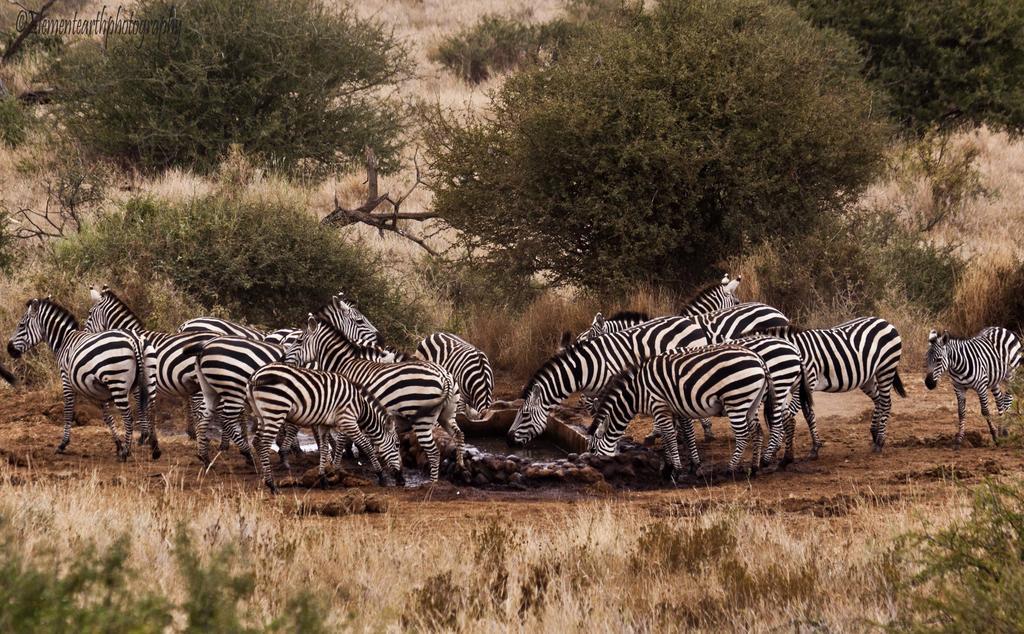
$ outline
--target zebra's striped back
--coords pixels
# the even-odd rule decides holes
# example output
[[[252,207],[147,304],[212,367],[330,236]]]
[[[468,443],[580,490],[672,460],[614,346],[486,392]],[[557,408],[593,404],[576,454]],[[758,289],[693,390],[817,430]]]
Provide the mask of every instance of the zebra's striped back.
[[[1021,365],[1022,361],[1020,338],[1013,332],[1005,328],[995,326],[982,329],[975,337],[983,337],[989,340],[993,345],[1002,355],[1007,364],[1011,367],[1015,368]]]
[[[224,319],[211,317],[201,317],[188,320],[179,327],[177,332],[181,333],[188,332],[210,332],[222,336],[243,338],[255,341],[263,341],[266,335],[260,330]]]
[[[456,335],[439,331],[426,337],[418,346],[417,353],[422,359],[436,363],[452,374],[459,386],[463,406],[467,408],[466,415],[472,418],[477,418],[491,406],[494,383],[492,368],[485,353]]]
[[[777,309],[764,304],[753,302],[747,302],[710,313],[693,315],[692,319],[705,330],[710,343],[721,343],[766,329],[789,326],[789,319]]]
[[[545,429],[548,409],[575,392],[598,393],[612,377],[627,367],[651,356],[686,347],[707,345],[708,341],[704,332],[691,318],[674,316],[655,319],[629,329],[573,344],[546,361],[531,378],[523,390],[524,403],[510,428],[508,439],[511,444],[524,444],[533,440]]]

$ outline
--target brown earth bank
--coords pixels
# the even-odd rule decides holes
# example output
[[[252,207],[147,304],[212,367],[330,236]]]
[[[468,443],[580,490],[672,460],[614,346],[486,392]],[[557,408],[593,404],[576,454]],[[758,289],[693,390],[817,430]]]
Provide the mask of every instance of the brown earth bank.
[[[826,444],[817,460],[808,460],[809,438],[802,418],[797,419],[796,462],[783,471],[770,467],[753,478],[717,477],[649,490],[632,490],[627,482],[520,487],[483,487],[445,482],[406,487],[377,487],[370,473],[353,464],[351,475],[323,488],[303,486],[302,472],[317,465],[313,452],[293,462],[293,478],[278,468],[277,481],[289,485],[277,499],[260,495],[267,505],[297,506],[304,514],[336,515],[338,500],[352,500],[345,485],[361,485],[361,494],[372,494],[375,501],[355,503],[355,511],[385,511],[419,519],[443,518],[450,523],[503,515],[539,523],[556,522],[574,507],[566,501],[601,500],[649,512],[653,516],[691,516],[719,506],[744,506],[761,513],[840,518],[861,507],[940,503],[948,499],[954,484],[978,482],[993,475],[1012,475],[1024,471],[1024,457],[1018,446],[1015,415],[1007,418],[1012,438],[994,447],[975,400],[971,401],[967,438],[962,449],[955,451],[951,444],[956,422],[955,401],[948,384],[933,392],[926,391],[916,375],[904,376],[909,398],[896,398],[885,450],[879,454],[871,452],[869,429],[871,401],[861,393],[815,394],[819,431]],[[210,469],[201,467],[194,455],[194,443],[184,434],[183,408],[165,408],[160,421],[162,457],[153,461],[145,448],[136,447],[127,463],[116,460],[113,443],[94,406],[81,405],[66,454],[54,454],[60,438],[62,409],[59,396],[49,391],[6,392],[0,400],[0,457],[8,463],[9,485],[93,478],[102,483],[158,491],[170,488],[195,496],[249,496],[263,490],[255,471],[234,448],[217,453]],[[706,465],[725,466],[731,451],[731,436],[725,419],[715,420],[716,438],[700,447]],[[650,431],[650,421],[642,418],[631,425],[630,433],[638,442]]]

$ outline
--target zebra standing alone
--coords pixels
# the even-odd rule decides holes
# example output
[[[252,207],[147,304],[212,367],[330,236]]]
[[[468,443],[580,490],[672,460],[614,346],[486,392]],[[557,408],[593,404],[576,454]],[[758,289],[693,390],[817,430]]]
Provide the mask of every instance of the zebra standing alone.
[[[90,286],[90,294],[94,303],[90,310],[85,325],[85,331],[94,333],[109,330],[120,330],[133,332],[141,336],[147,345],[146,361],[152,384],[151,393],[189,398],[188,419],[189,436],[194,436],[194,423],[200,414],[202,403],[198,380],[196,376],[194,345],[216,337],[215,333],[198,331],[174,334],[145,330],[141,321],[135,314],[112,290],[105,286],[100,291]],[[149,400],[149,408],[151,412],[156,398]],[[150,414],[146,417],[155,425],[154,416]]]
[[[851,320],[831,328],[807,330],[790,327],[765,329],[762,333],[791,341],[800,349],[802,360],[814,391],[845,392],[860,388],[874,403],[871,425],[873,451],[880,452],[884,445],[888,420],[891,413],[891,392],[893,388],[902,397],[907,397],[898,372],[903,342],[896,328],[884,319],[873,317],[864,317]],[[811,458],[816,458],[823,444],[818,436],[813,410],[804,410],[812,440]],[[786,452],[791,456],[795,419],[790,418],[785,434]],[[779,448],[779,439],[773,437],[765,453],[767,459],[771,459]],[[790,409],[794,413],[800,404],[794,401]]]
[[[389,412],[409,420],[419,445],[428,458],[430,481],[436,481],[439,475],[440,453],[433,437],[434,425],[440,425],[454,440],[456,451],[456,462],[460,467],[464,466],[464,436],[454,419],[459,397],[459,388],[453,376],[438,364],[422,361],[383,362],[353,358],[351,340],[330,322],[310,314],[307,329],[288,352],[288,360],[300,365],[315,365],[320,369],[343,374],[350,380],[361,385],[377,398]]]
[[[111,433],[120,460],[125,461],[130,457],[133,422],[131,395],[136,393],[140,415],[147,410],[150,384],[139,338],[123,331],[89,333],[79,330],[77,320],[68,310],[48,298],[27,300],[25,312],[8,344],[8,352],[15,359],[44,340],[53,351],[60,371],[63,401],[64,429],[61,443],[57,446],[57,453],[63,453],[69,443],[77,394],[102,403],[104,421]],[[111,401],[121,413],[124,427],[124,442],[119,440],[109,408]],[[156,431],[152,430],[149,439],[153,460],[161,456]]]
[[[757,421],[757,410],[764,401],[766,419],[770,419],[776,406],[770,373],[761,357],[743,346],[731,344],[720,344],[698,349],[677,351],[651,357],[626,370],[611,381],[601,398],[589,449],[597,455],[612,456],[630,420],[639,413],[650,413],[663,440],[667,475],[673,478],[681,469],[677,437],[681,430],[690,451],[690,469],[693,473],[700,464],[694,436],[693,419],[721,415],[728,416],[736,439],[735,448],[729,464],[731,471],[738,467],[749,441],[753,437],[751,472],[756,472],[760,461],[761,428]]]
[[[353,441],[370,461],[381,485],[385,484],[384,470],[377,456],[378,451],[399,485],[404,484],[394,418],[375,397],[364,388],[340,374],[295,367],[287,364],[273,363],[262,368],[254,374],[247,387],[247,400],[257,420],[259,464],[266,485],[276,494],[269,456],[270,446],[284,423],[312,427],[319,446],[319,476],[324,478],[328,455],[328,435],[336,429]],[[339,454],[335,450],[335,461]]]
[[[546,428],[548,411],[555,405],[577,391],[593,395],[603,389],[610,379],[630,365],[635,364],[648,357],[678,349],[696,346],[706,346],[708,341],[703,329],[690,318],[675,316],[658,318],[625,330],[575,343],[548,359],[531,377],[522,392],[523,403],[514,420],[507,435],[507,442],[514,447],[524,445],[539,436]]]
[[[982,414],[985,418],[994,444],[998,442],[997,433],[990,416],[988,392],[992,392],[996,400],[997,412],[1001,417],[1010,406],[1013,398],[1001,389],[1001,384],[1009,381],[1015,368],[995,345],[985,331],[971,338],[959,338],[950,336],[947,331],[940,334],[933,330],[929,334],[929,348],[926,355],[927,372],[925,378],[926,387],[930,390],[935,389],[944,373],[949,375],[956,396],[958,412],[958,430],[954,440],[956,449],[960,447],[965,433],[966,401],[965,390],[970,389],[977,391]],[[1000,432],[1005,434],[1005,430],[1000,425]]]
[[[436,332],[424,338],[417,348],[416,353],[421,359],[438,364],[452,374],[459,386],[461,395],[459,409],[467,418],[474,419],[478,418],[491,406],[494,384],[493,371],[485,353],[456,335],[444,332]]]

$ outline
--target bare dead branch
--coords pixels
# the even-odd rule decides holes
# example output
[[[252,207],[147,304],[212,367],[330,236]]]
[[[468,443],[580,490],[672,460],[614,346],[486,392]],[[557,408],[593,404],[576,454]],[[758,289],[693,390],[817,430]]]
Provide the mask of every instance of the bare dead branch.
[[[346,226],[351,224],[360,223],[375,227],[382,237],[385,230],[395,233],[415,243],[433,256],[439,256],[438,252],[429,246],[424,239],[405,230],[398,225],[399,220],[412,220],[423,221],[438,218],[438,214],[431,212],[401,212],[401,206],[423,182],[417,157],[418,150],[414,153],[415,181],[409,189],[397,198],[392,198],[388,193],[378,194],[377,161],[373,150],[367,146],[366,151],[367,190],[368,194],[367,201],[358,207],[350,209],[341,206],[335,193],[333,210],[321,220],[321,225],[336,226]],[[391,206],[390,211],[374,213],[384,202]]]
[[[19,50],[26,38],[34,32],[44,17],[46,12],[55,4],[56,0],[47,0],[38,11],[33,11],[15,2],[11,2],[32,16],[29,22],[5,50],[2,56],[0,56],[0,64],[5,63]]]

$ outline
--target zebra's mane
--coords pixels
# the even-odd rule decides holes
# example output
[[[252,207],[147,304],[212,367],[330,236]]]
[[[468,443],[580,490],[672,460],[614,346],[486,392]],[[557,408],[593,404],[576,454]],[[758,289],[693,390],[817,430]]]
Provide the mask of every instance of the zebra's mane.
[[[108,288],[104,288],[100,294],[105,298],[109,298],[116,302],[136,323],[142,325],[143,321],[138,316],[114,291]]]
[[[523,389],[521,394],[521,398],[526,399],[532,391],[539,381],[541,376],[549,369],[556,365],[570,355],[597,339],[587,339],[589,340],[577,341],[562,349],[546,360],[532,375]]]
[[[788,335],[795,335],[807,332],[814,329],[802,328],[797,326],[790,325],[786,326],[779,326],[762,328],[753,330],[744,334],[741,338],[746,338],[748,337],[759,336],[784,337]]]
[[[48,298],[40,298],[36,300],[41,307],[46,306],[51,308],[70,321],[74,330],[79,330],[79,324],[77,319],[71,311],[55,301],[51,298],[47,297]],[[30,306],[33,300],[29,299],[26,303],[26,307]]]
[[[712,294],[715,290],[725,286],[726,285],[719,282],[715,282],[705,286],[693,293],[691,295],[684,303],[684,308],[690,306],[693,302],[702,297]]]
[[[606,321],[629,321],[634,320],[647,321],[651,319],[649,314],[645,312],[625,310],[626,311],[620,311],[607,318]]]
[[[318,313],[313,314],[319,324],[323,324],[335,335],[346,342],[354,348],[362,352],[383,350],[395,354],[397,361],[404,361],[409,358],[404,352],[391,350],[381,346],[360,344],[352,341],[334,324],[329,320],[324,318]]]
[[[591,424],[588,429],[588,435],[592,436],[596,434],[603,419],[601,415],[605,408],[607,402],[613,394],[617,393],[628,381],[632,380],[635,375],[638,367],[630,363],[625,369],[613,376],[599,393],[594,409],[595,413]]]

